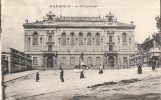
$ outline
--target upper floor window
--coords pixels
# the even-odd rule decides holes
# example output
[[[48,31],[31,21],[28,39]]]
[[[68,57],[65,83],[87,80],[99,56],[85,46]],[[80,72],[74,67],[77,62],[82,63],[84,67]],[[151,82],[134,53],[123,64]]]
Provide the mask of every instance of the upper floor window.
[[[100,34],[98,33],[96,33],[96,45],[100,45]]]
[[[91,45],[91,33],[88,33],[87,36],[87,45]]]
[[[113,51],[113,46],[111,45],[109,45],[109,51]]]
[[[101,43],[103,43],[103,38],[101,38]]]
[[[118,38],[118,43],[120,43],[120,38]]]
[[[131,38],[129,38],[129,45],[131,42]]]
[[[122,43],[125,44],[126,44],[126,33],[123,33],[122,36]]]
[[[75,34],[73,32],[70,34],[71,38],[71,45],[74,45],[75,43]]]
[[[52,45],[48,45],[48,51],[52,51]]]
[[[62,34],[61,43],[62,45],[66,45],[66,33],[64,31]]]
[[[49,36],[48,39],[49,42],[52,42],[52,36]]]
[[[79,44],[82,45],[83,45],[83,33],[79,33]]]
[[[112,36],[109,36],[109,42],[112,42]]]
[[[38,34],[39,33],[35,32],[33,34],[33,45],[38,45]]]

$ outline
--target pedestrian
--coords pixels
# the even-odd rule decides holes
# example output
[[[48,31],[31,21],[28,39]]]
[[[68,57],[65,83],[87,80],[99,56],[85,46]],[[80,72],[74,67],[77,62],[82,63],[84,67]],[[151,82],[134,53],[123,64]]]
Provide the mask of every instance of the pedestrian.
[[[40,81],[39,80],[39,72],[37,72],[36,75],[36,82]]]
[[[103,68],[101,64],[100,63],[99,70],[99,74],[103,74]]]
[[[64,81],[64,72],[63,68],[60,68],[60,78],[63,83]]]
[[[152,70],[155,70],[156,64],[156,62],[153,58],[152,63]]]
[[[80,79],[84,78],[84,72],[83,67],[81,67],[80,72]]]
[[[137,70],[138,74],[142,74],[142,63],[141,65],[140,60],[137,66],[138,68],[138,72]]]

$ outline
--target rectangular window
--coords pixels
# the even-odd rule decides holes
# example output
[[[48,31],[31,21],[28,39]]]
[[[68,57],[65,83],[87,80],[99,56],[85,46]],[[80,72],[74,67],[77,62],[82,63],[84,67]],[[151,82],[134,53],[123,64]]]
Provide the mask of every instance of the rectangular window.
[[[112,42],[112,36],[109,36],[109,42]]]
[[[70,59],[70,64],[73,65],[75,64],[75,59],[76,58],[72,57]]]
[[[38,65],[37,58],[38,57],[33,57],[33,65]]]
[[[96,65],[100,65],[100,57],[96,57]]]
[[[126,65],[127,65],[127,57],[123,57],[123,64]]]
[[[48,45],[48,51],[52,51],[52,45]]]
[[[92,63],[92,58],[90,57],[88,57],[87,61],[87,65],[91,65]]]
[[[62,57],[62,64],[66,64],[66,57]]]

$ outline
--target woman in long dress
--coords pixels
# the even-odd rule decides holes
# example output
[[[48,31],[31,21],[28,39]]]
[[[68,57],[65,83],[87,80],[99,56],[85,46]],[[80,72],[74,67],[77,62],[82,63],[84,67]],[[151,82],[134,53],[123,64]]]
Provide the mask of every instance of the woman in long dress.
[[[80,79],[84,78],[83,68],[81,68],[80,71]]]
[[[140,62],[140,60],[137,66],[138,66],[138,74],[142,74],[142,64]]]

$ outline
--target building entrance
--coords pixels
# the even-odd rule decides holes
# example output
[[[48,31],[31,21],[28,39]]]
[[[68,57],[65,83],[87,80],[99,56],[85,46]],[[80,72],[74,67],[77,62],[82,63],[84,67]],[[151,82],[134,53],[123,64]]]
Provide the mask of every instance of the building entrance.
[[[108,66],[110,67],[114,67],[114,57],[112,56],[110,56],[108,60]]]
[[[51,56],[50,55],[47,59],[47,68],[53,68],[53,57]]]

